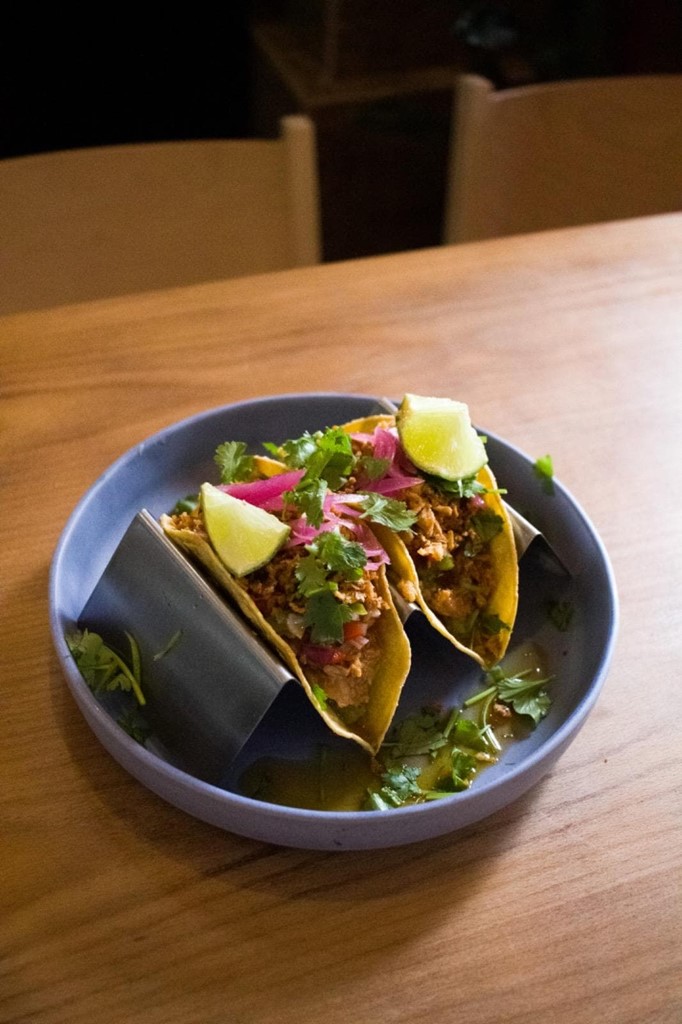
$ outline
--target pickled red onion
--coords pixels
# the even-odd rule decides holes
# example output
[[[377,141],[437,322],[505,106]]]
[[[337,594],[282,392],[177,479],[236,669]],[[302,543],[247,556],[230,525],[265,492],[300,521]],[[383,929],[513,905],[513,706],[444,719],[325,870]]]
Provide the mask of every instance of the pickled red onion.
[[[304,475],[305,470],[301,469],[250,482],[222,485],[220,489],[234,497],[239,498],[249,503],[260,507],[267,511],[277,511],[283,508],[283,493],[294,489]]]
[[[364,491],[370,491],[382,495],[392,495],[413,486],[423,483],[423,478],[416,476],[409,476],[397,473],[394,475],[387,475],[375,481],[369,481],[363,484]]]
[[[318,526],[309,525],[306,517],[302,516],[290,523],[291,533],[286,546],[291,547],[310,544],[323,532],[327,532],[343,527],[353,535],[357,543],[361,544],[367,557],[367,567],[373,569],[389,562],[389,556],[367,524],[359,521],[362,509],[350,507],[358,504],[359,495],[350,494],[328,493],[323,504],[323,522]]]
[[[388,465],[384,475],[374,480],[363,478],[358,481],[359,489],[385,495],[394,494],[423,482],[423,478],[417,475],[415,468],[407,459],[401,445],[396,430],[378,426],[372,435],[353,435],[368,440],[372,445],[372,453],[374,458],[387,461]]]
[[[374,457],[378,459],[388,459],[393,463],[397,457],[399,443],[397,433],[378,426],[374,432],[372,439]]]

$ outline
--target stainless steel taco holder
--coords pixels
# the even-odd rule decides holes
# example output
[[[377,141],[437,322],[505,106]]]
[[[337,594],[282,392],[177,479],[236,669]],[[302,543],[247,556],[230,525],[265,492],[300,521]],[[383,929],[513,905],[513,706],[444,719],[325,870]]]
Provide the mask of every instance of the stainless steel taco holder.
[[[141,686],[147,703],[138,709],[173,762],[202,780],[217,784],[292,675],[227,602],[166,535],[150,513],[144,509],[133,518],[79,617],[79,627],[99,634],[122,655],[130,649],[126,632],[133,636],[141,654]]]

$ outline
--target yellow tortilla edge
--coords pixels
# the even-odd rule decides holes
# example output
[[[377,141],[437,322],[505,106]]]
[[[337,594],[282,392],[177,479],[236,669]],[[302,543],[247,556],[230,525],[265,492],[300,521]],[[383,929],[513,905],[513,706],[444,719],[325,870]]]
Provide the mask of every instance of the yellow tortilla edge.
[[[292,647],[272,628],[253,601],[223,564],[206,538],[190,529],[177,529],[169,515],[161,515],[160,523],[167,536],[193,559],[200,563],[211,577],[234,602],[244,616],[280,657],[301,685],[316,710],[335,735],[354,741],[372,755],[377,753],[392,722],[403,687],[411,665],[411,648],[394,604],[384,568],[380,570],[378,581],[379,592],[388,605],[373,628],[379,634],[377,638],[384,652],[377,664],[365,713],[359,721],[363,722],[362,732],[348,725],[330,709],[322,706],[316,698],[311,684]]]

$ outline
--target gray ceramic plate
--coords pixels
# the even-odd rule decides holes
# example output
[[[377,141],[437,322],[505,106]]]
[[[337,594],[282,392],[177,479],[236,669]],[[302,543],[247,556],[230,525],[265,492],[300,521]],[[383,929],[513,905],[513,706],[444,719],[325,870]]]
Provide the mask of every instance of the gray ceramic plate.
[[[571,574],[559,574],[537,544],[521,560],[519,612],[512,647],[534,642],[544,650],[554,677],[551,712],[527,738],[510,745],[496,765],[484,771],[469,790],[426,804],[385,811],[349,812],[310,811],[248,799],[234,791],[241,771],[265,755],[288,759],[308,759],[320,743],[336,743],[295,683],[285,685],[237,759],[218,782],[207,782],[180,763],[157,737],[144,748],[118,726],[111,705],[93,696],[75,666],[63,637],[78,621],[91,593],[133,517],[144,507],[155,517],[173,506],[178,497],[194,492],[202,479],[216,479],[212,453],[224,440],[242,440],[257,446],[264,440],[279,441],[376,411],[375,397],[329,393],[274,396],[211,410],[164,430],[120,457],[81,499],[65,527],[53,559],[49,593],[52,636],[71,693],[99,741],[128,772],[156,794],[194,817],[247,837],[293,847],[330,850],[380,848],[423,840],[451,832],[496,812],[531,788],[554,764],[574,738],[594,705],[609,666],[617,625],[617,598],[608,558],[594,528],[573,498],[556,481],[551,495],[543,489],[533,469],[533,461],[506,442],[487,434],[490,463],[501,485],[507,488],[507,501],[540,529]],[[401,698],[398,717],[434,701],[453,707],[476,691],[482,679],[478,668],[427,627],[422,617],[413,615],[407,625],[413,651],[413,666]],[[568,601],[574,610],[569,629],[560,632],[546,615],[549,601]],[[239,657],[235,657],[232,671],[238,671]]]

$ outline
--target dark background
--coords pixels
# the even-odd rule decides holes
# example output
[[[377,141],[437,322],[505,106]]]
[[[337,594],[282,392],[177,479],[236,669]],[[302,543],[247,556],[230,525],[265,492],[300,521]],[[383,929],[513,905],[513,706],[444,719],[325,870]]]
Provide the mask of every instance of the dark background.
[[[5,25],[0,38],[0,157],[12,156],[48,150],[100,144],[217,136],[235,137],[248,132],[248,4],[224,4],[207,12],[199,5],[189,13],[185,4],[175,11],[163,4],[163,16],[119,14],[117,8],[101,8],[97,16],[84,4],[81,14],[62,10],[58,5],[29,6]]]
[[[29,5],[4,18],[0,42],[0,158],[74,147],[181,138],[236,137],[275,132],[279,114],[301,109],[317,122],[326,259],[335,259],[439,244],[451,103],[450,75],[468,69],[490,76],[500,88],[537,81],[607,74],[682,71],[682,0],[390,0],[236,0],[218,7],[200,5],[131,14],[119,8],[75,11]],[[305,88],[283,81],[260,50],[255,26],[275,26],[283,59],[305,83]],[[448,80],[426,84],[418,77],[435,69]]]

